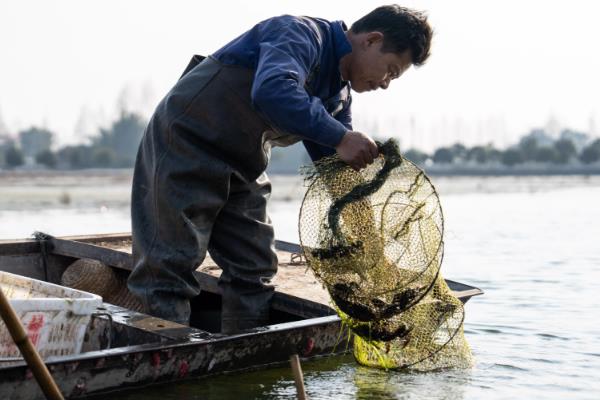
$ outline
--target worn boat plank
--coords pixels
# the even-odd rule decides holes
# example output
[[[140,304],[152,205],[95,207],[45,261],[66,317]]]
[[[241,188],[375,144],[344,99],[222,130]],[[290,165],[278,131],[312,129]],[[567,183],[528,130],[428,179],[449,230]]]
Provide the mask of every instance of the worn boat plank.
[[[294,266],[292,262],[280,262],[279,273],[273,283],[277,290],[272,301],[272,307],[277,310],[300,315],[307,318],[323,315],[333,314],[333,310],[327,306],[329,302],[329,297],[327,293],[307,270],[305,264],[299,263]],[[110,266],[128,270],[132,270],[132,261],[130,240],[117,240],[113,242],[101,241],[91,241],[81,242],[58,238],[52,238],[52,254],[75,258],[90,258],[99,260]],[[213,293],[219,293],[218,280],[221,271],[208,255],[204,262],[195,273],[201,289]],[[290,302],[288,298],[280,296],[278,292],[287,294],[299,300],[304,299],[311,300],[311,303],[294,301]],[[287,252],[279,251],[281,260],[290,258],[291,254]],[[303,306],[298,308],[299,302]],[[110,243],[110,247],[105,247]]]
[[[276,249],[279,260],[278,272],[272,282],[279,292],[307,299],[328,306],[331,302],[329,294],[317,280],[301,255],[302,250],[300,246],[296,244],[282,241],[276,241]],[[85,237],[85,241],[73,241],[74,238],[54,239],[55,246],[54,253],[80,258],[88,257],[100,260],[109,265],[129,270],[132,270],[131,251],[131,236],[127,234],[116,234],[111,236],[109,240],[99,237],[95,240]],[[217,281],[207,278],[205,274],[217,278],[221,275],[221,270],[208,254],[202,265],[198,267],[197,272],[202,272],[202,275],[196,275],[200,282],[202,289],[218,293]],[[446,280],[450,288],[457,297],[462,300],[482,294],[482,290],[450,280]]]

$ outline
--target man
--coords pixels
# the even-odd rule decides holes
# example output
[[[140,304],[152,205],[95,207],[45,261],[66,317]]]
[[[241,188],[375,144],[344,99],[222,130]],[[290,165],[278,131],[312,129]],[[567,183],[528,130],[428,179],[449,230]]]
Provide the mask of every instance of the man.
[[[190,299],[199,294],[200,288],[193,274],[208,252],[223,271],[219,281],[222,296],[222,332],[231,333],[268,323],[269,302],[274,290],[269,284],[277,269],[273,230],[266,212],[266,206],[271,187],[265,173],[272,145],[285,146],[302,140],[313,161],[335,153],[357,171],[373,161],[378,154],[377,146],[368,135],[352,130],[350,88],[359,93],[380,88],[386,89],[412,65],[421,65],[428,59],[432,32],[425,15],[412,10],[392,5],[377,8],[347,29],[344,23],[305,17],[283,16],[263,21],[206,59],[196,56],[184,74],[158,106],[150,121],[139,149],[134,175],[132,201],[133,251],[135,266],[128,282],[129,289],[140,298],[149,314],[187,324],[190,316]]]

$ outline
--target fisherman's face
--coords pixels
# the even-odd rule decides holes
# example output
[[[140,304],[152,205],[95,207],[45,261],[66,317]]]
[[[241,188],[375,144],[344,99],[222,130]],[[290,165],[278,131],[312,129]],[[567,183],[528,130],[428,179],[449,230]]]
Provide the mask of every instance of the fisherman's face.
[[[388,88],[392,80],[399,78],[412,64],[412,58],[409,50],[402,53],[386,52],[381,51],[383,44],[383,35],[377,31],[363,34],[358,42],[357,46],[353,46],[353,55],[345,79],[350,81],[352,89],[358,93],[375,90],[380,88],[384,89]]]

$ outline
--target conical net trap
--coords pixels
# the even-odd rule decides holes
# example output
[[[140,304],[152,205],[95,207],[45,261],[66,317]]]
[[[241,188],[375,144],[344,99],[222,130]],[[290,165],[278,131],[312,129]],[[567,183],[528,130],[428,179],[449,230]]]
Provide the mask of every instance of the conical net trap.
[[[440,269],[443,253],[443,217],[437,192],[424,172],[400,155],[396,142],[391,140],[380,146],[380,155],[375,162],[359,172],[353,170],[335,156],[323,159],[305,170],[308,189],[302,204],[299,221],[300,241],[309,265],[329,293],[342,320],[354,333],[354,354],[358,362],[364,365],[386,368],[410,368],[422,370],[450,367],[466,367],[472,364],[470,349],[464,338],[462,325],[464,317],[463,305],[452,293],[440,275]]]

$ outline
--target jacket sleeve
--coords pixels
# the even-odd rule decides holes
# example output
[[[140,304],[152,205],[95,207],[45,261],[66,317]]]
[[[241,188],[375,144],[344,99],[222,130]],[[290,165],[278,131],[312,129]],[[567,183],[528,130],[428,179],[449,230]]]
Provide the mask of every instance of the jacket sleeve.
[[[336,147],[348,129],[344,124],[329,114],[318,97],[311,97],[304,88],[309,71],[318,64],[320,47],[320,33],[300,21],[291,21],[270,31],[259,44],[259,55],[251,95],[253,106],[277,128],[330,148]]]
[[[314,142],[308,140],[304,140],[303,144],[307,151],[312,161],[317,161],[324,157],[325,157],[335,154],[335,149],[328,146],[324,146]],[[352,130],[352,120],[351,105],[352,99],[353,98],[349,97],[348,102],[340,112],[334,118],[345,126],[347,130]]]

